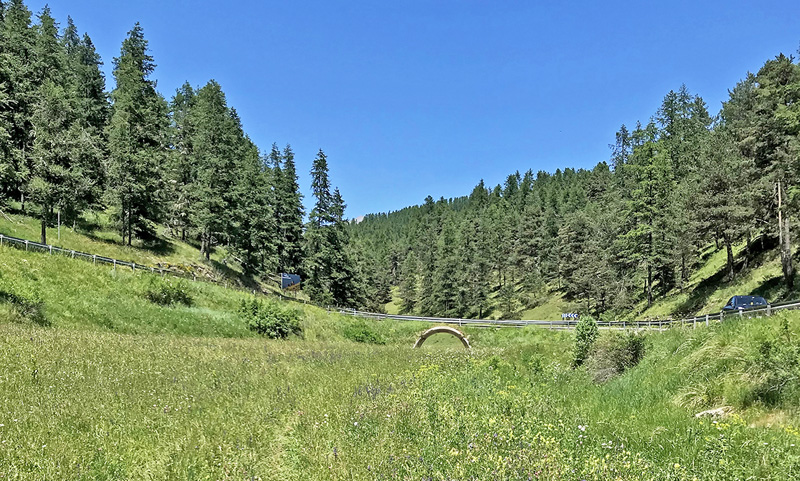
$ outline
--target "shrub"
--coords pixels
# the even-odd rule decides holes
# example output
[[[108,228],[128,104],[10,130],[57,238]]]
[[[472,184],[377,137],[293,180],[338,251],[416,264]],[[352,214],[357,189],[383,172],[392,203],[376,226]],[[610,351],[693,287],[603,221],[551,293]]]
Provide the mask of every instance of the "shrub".
[[[282,307],[276,303],[270,301],[262,302],[254,298],[251,302],[243,301],[239,311],[240,315],[247,324],[249,329],[272,339],[286,339],[291,334],[299,335],[303,332],[300,323],[300,312],[296,310]]]
[[[146,299],[156,304],[164,306],[170,306],[176,304],[181,304],[189,306],[194,302],[188,291],[185,281],[179,279],[169,278],[152,278],[145,294]]]
[[[572,364],[574,368],[582,365],[588,357],[598,335],[598,327],[596,322],[591,316],[581,317],[576,326],[573,348],[573,359]]]
[[[361,343],[382,345],[386,344],[386,338],[374,330],[372,326],[368,325],[365,321],[358,321],[346,325],[343,332],[344,337],[352,341]]]
[[[615,332],[603,337],[592,352],[588,362],[589,369],[592,373],[596,382],[605,382],[616,376],[621,374],[626,370],[637,365],[645,355],[646,349],[646,337],[631,330],[625,333]]]

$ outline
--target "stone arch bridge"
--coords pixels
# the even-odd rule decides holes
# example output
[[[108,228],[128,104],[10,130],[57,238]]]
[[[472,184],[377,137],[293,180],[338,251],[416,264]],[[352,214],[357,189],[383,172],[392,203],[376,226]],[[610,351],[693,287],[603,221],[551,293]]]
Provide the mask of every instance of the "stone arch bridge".
[[[429,329],[420,335],[413,347],[416,348],[420,348],[427,338],[435,334],[444,333],[452,335],[458,338],[462,343],[466,349],[471,349],[467,336],[460,331],[452,327],[446,326],[438,326]]]

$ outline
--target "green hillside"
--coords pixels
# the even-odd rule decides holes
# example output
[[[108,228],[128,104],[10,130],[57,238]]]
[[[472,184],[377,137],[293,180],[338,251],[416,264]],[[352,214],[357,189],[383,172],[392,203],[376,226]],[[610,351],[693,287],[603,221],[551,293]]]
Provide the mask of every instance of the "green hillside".
[[[247,328],[238,307],[253,295],[205,282],[182,281],[4,246],[0,248],[0,391],[0,474],[5,479],[415,479],[482,479],[488,471],[503,479],[791,479],[799,472],[800,380],[800,314],[790,314],[645,335],[643,360],[620,371],[622,335],[603,331],[586,366],[575,370],[570,367],[573,334],[543,329],[466,329],[474,349],[467,354],[455,338],[435,335],[419,351],[410,348],[427,323],[359,320],[332,314],[308,305],[268,300],[298,313],[303,331],[287,340],[267,340]],[[190,305],[161,306],[147,299],[148,291],[171,282],[179,283]],[[90,251],[96,240],[75,232],[66,233],[74,248]],[[721,418],[696,418],[694,414],[710,408],[725,408]],[[775,270],[769,252],[753,273]],[[44,317],[33,315],[18,299],[35,301]],[[720,285],[710,299],[734,286]]]

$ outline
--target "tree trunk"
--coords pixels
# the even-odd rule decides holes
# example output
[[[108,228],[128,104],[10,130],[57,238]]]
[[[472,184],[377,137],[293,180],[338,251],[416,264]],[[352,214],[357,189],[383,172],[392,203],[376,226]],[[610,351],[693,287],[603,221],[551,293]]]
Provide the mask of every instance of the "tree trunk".
[[[41,220],[41,236],[40,240],[41,244],[47,244],[46,233],[46,226],[47,218],[46,211],[47,210],[43,209]]]
[[[729,236],[727,233],[723,233],[723,239],[727,254],[727,265],[728,275],[731,280],[734,278],[734,257],[732,248],[732,244]]]
[[[790,221],[788,215],[783,220],[783,231],[782,235],[783,241],[781,247],[781,261],[784,278],[787,288],[792,289],[793,287],[793,276],[794,276],[792,259],[790,235]]]
[[[679,288],[682,293],[684,289],[684,283],[688,278],[686,259],[685,253],[681,253],[681,266],[680,283]]]
[[[790,232],[790,223],[789,216],[783,214],[783,209],[782,200],[783,194],[782,184],[779,180],[778,185],[778,218],[781,260],[782,268],[785,285],[791,290],[793,287],[793,271]]]
[[[647,293],[648,306],[649,308],[652,304],[653,299],[652,292],[652,265],[648,263],[647,285]]]
[[[751,255],[752,238],[750,229],[748,228],[746,232],[746,241],[745,256],[742,271],[746,270],[749,266],[749,263]]]

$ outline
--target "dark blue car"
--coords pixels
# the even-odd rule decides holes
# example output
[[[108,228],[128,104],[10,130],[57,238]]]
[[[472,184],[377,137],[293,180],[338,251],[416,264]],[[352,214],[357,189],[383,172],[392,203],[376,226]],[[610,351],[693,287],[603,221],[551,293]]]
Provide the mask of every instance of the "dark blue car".
[[[765,306],[769,303],[761,296],[748,296],[742,295],[740,296],[733,296],[723,308],[723,311],[733,311],[741,309],[747,309],[756,307]]]

